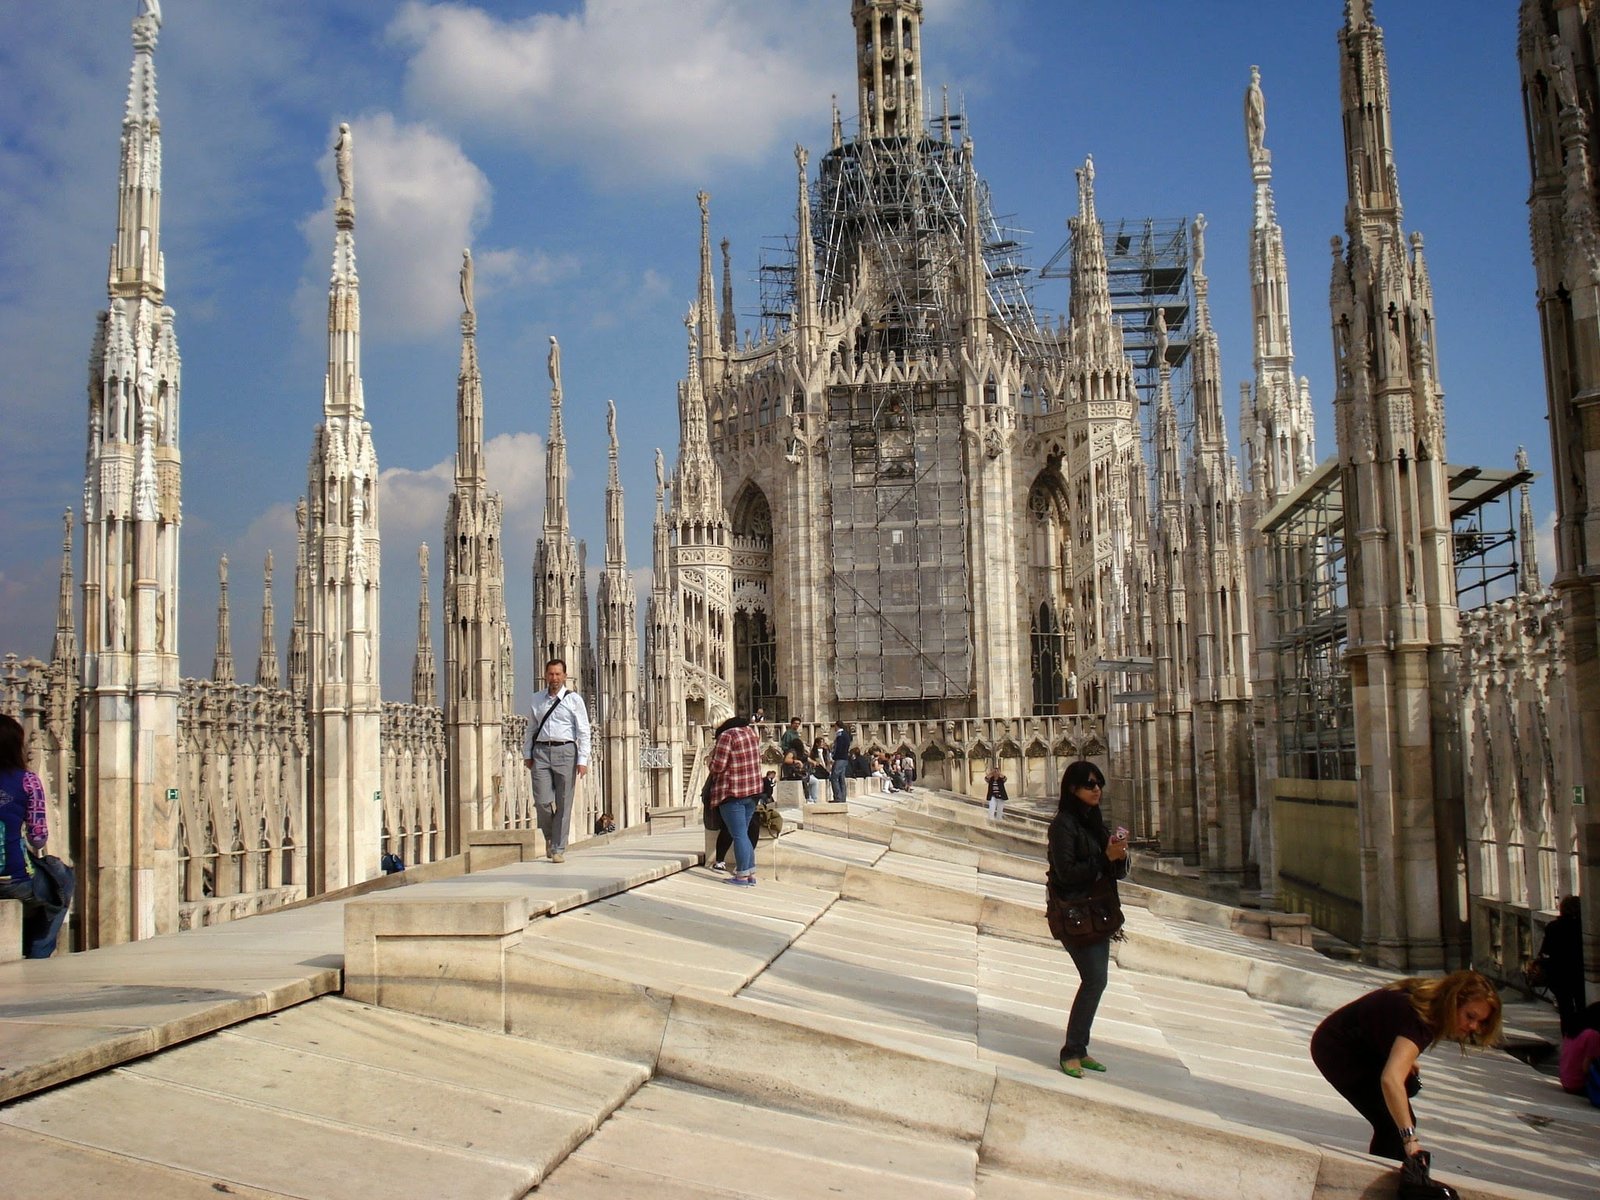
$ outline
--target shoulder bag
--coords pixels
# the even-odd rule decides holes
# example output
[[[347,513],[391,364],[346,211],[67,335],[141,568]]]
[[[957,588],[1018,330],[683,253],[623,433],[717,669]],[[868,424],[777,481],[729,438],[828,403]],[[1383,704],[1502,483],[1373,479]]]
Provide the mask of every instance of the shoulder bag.
[[[1092,945],[1118,935],[1125,922],[1114,879],[1104,875],[1098,877],[1085,897],[1071,900],[1061,899],[1048,881],[1046,915],[1051,934],[1068,949]]]

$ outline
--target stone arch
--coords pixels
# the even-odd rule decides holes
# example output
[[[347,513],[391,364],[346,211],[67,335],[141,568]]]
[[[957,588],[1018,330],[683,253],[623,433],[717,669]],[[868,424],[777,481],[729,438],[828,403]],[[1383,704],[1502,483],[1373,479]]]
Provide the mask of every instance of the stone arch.
[[[784,698],[777,677],[778,648],[776,615],[772,610],[773,579],[772,566],[773,520],[771,506],[762,488],[752,479],[746,479],[736,491],[730,509],[732,535],[739,549],[738,564],[731,581],[735,607],[732,619],[733,678],[736,711],[751,712],[758,708],[780,711]]]
[[[1028,614],[1029,656],[1033,713],[1043,715],[1061,713],[1076,691],[1067,681],[1073,676],[1074,640],[1071,576],[1072,550],[1071,502],[1061,469],[1061,453],[1053,452],[1030,486],[1026,508],[1025,610]]]

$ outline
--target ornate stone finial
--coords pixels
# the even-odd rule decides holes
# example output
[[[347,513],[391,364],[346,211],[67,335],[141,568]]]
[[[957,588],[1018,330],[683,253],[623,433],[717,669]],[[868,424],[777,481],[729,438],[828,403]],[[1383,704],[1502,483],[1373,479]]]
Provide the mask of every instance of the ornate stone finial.
[[[1203,213],[1199,213],[1192,224],[1192,243],[1193,273],[1197,276],[1203,276],[1206,251],[1205,244],[1205,231],[1207,227],[1207,221]]]
[[[463,302],[465,313],[469,315],[475,315],[474,284],[474,271],[470,248],[463,250],[463,262],[460,273],[460,291]]]
[[[63,520],[64,531],[62,544],[64,551],[70,551],[72,542],[73,514],[72,509],[68,508],[64,511]]]
[[[547,358],[547,368],[552,386],[552,403],[559,404],[562,398],[561,367],[561,357],[559,343],[555,335],[549,335],[549,342],[550,346]]]
[[[340,199],[353,203],[353,171],[352,134],[348,123],[340,123],[339,135],[334,148],[337,174],[340,188]]]
[[[1264,148],[1266,126],[1265,103],[1264,95],[1260,86],[1260,74],[1258,66],[1252,66],[1250,83],[1247,89],[1245,99],[1245,118],[1247,139],[1252,160],[1260,156]]]

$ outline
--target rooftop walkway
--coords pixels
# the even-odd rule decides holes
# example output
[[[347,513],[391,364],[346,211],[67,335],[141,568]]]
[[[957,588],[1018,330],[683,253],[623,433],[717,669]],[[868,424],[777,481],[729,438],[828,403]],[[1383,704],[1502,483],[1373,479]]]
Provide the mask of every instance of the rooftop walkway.
[[[1129,886],[1129,924],[1094,1033],[1108,1075],[1069,1081],[1054,1066],[1075,979],[1069,958],[1043,934],[1036,837],[1024,823],[996,830],[964,799],[919,791],[908,797],[855,797],[848,815],[818,814],[767,847],[758,887],[736,890],[699,865],[703,835],[695,828],[577,846],[563,865],[527,861],[451,878],[398,880],[381,890],[132,945],[0,969],[0,1156],[40,1196],[451,1197],[839,1197],[1340,1197],[1392,1195],[1392,1172],[1361,1154],[1367,1128],[1314,1072],[1305,1044],[1320,1015],[1385,978],[1299,947],[1243,936],[1222,907]],[[1469,1197],[1593,1197],[1600,1172],[1600,1113],[1506,1053],[1426,1055],[1418,1118],[1439,1169]],[[1540,1010],[1513,1005],[1512,1024],[1535,1025]]]

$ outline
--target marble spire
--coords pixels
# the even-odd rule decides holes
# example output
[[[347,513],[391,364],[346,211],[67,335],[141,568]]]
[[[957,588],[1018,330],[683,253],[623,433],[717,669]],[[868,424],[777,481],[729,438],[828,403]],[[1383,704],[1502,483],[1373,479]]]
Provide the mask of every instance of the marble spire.
[[[265,556],[263,572],[263,596],[260,639],[255,677],[256,686],[278,689],[281,685],[278,656],[275,639],[275,616],[273,598],[273,555],[269,550]]]
[[[438,702],[434,648],[431,641],[431,628],[429,576],[429,547],[424,541],[419,547],[418,555],[419,577],[419,596],[417,634],[412,677],[411,703],[418,706],[433,706]]]
[[[212,681],[221,684],[231,684],[235,682],[236,676],[231,644],[231,621],[228,585],[228,558],[224,554],[218,562],[219,596],[217,618],[217,634],[213,665]]]

